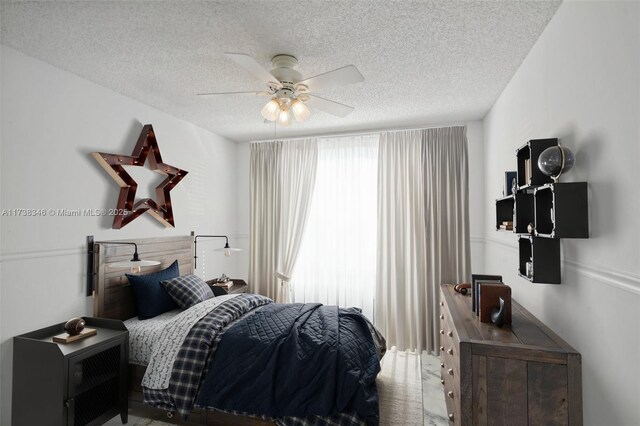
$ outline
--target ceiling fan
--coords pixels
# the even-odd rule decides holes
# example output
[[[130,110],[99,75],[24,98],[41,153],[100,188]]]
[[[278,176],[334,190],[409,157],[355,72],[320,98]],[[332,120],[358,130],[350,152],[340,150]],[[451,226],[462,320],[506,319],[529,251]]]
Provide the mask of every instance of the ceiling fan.
[[[273,68],[270,72],[266,70],[252,58],[246,54],[232,53],[224,53],[226,57],[232,60],[249,72],[253,76],[267,85],[269,91],[204,93],[199,93],[198,96],[235,95],[241,95],[245,94],[272,97],[261,110],[262,117],[268,121],[277,121],[279,125],[290,126],[294,117],[298,121],[303,121],[309,118],[310,112],[307,106],[343,118],[353,111],[354,107],[326,99],[310,93],[322,89],[350,84],[364,81],[364,78],[355,66],[349,65],[306,79],[294,68],[299,61],[294,56],[286,54],[280,54],[273,57],[271,61]]]

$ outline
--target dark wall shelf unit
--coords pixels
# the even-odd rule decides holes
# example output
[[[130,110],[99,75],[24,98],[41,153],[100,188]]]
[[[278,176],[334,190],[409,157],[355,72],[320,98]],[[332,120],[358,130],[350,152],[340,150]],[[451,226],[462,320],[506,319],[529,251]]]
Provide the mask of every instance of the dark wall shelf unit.
[[[560,238],[589,238],[588,207],[588,188],[586,182],[554,183],[552,178],[542,173],[538,167],[538,158],[545,149],[558,145],[558,138],[531,140],[516,150],[517,164],[517,178],[518,186],[515,194],[496,200],[496,229],[500,229],[501,222],[513,219],[513,232],[520,235],[518,242],[519,256],[518,272],[520,276],[534,283],[561,284],[560,251]],[[527,265],[530,261],[531,272],[527,275]],[[530,223],[534,229],[529,229]]]
[[[535,235],[540,237],[557,238],[588,238],[588,198],[586,182],[577,182],[573,183],[562,183],[548,184],[534,189],[535,213]]]
[[[519,268],[518,272],[520,276],[532,282],[537,283],[560,284],[561,280],[560,253],[560,240],[556,239],[528,236],[519,236],[518,244],[519,246]],[[531,276],[527,276],[527,262],[531,262],[532,268],[532,272]]]
[[[500,230],[500,226],[505,220],[510,222],[514,221],[514,195],[510,195],[496,200],[496,230]]]
[[[517,164],[517,179],[518,189],[525,189],[532,186],[542,185],[547,183],[551,183],[552,179],[541,172],[537,165],[538,158],[543,151],[549,147],[558,145],[558,138],[551,138],[549,139],[539,139],[531,140],[516,150]],[[526,174],[525,160],[530,160],[529,172],[530,180],[525,179]]]
[[[64,333],[64,322],[14,337],[13,348],[12,426],[50,425],[81,426],[98,426],[120,413],[122,422],[126,423],[128,419],[127,385],[128,347],[128,331],[121,321],[97,318],[85,318],[86,326],[98,330],[96,335],[65,344],[52,342],[52,336]]]

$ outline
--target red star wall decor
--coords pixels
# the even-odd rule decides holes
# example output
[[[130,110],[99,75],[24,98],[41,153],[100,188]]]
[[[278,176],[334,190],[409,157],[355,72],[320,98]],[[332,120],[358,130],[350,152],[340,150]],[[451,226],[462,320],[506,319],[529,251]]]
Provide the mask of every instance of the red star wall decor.
[[[95,152],[91,154],[116,182],[120,187],[116,213],[112,228],[120,229],[147,211],[166,227],[175,227],[170,195],[170,191],[186,176],[188,172],[163,163],[152,125],[146,124],[143,128],[131,156]],[[137,183],[126,171],[123,166],[138,166],[143,167],[147,159],[149,160],[149,169],[167,176],[156,188],[157,202],[148,198],[135,202],[135,196],[137,188]]]

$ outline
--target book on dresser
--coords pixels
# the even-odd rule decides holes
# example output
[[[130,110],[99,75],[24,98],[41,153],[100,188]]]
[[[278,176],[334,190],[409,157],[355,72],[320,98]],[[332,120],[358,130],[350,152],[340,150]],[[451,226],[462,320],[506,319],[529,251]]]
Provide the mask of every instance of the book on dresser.
[[[440,341],[441,377],[450,424],[463,426],[564,425],[582,425],[581,355],[519,304],[512,299],[512,324],[500,328],[480,321],[471,310],[471,297],[457,293],[451,284],[441,284],[440,289]]]
[[[503,283],[498,283],[480,282],[478,286],[479,314],[480,321],[486,323],[492,323],[492,319],[491,317],[493,309],[499,308],[500,304],[499,299],[502,298],[505,302],[505,315],[504,324],[511,324],[511,287]]]
[[[478,289],[477,287],[479,282],[485,282],[498,283],[502,282],[502,276],[498,275],[472,274],[472,284],[471,288],[472,306],[472,311],[479,315],[479,310],[477,309],[478,303]]]

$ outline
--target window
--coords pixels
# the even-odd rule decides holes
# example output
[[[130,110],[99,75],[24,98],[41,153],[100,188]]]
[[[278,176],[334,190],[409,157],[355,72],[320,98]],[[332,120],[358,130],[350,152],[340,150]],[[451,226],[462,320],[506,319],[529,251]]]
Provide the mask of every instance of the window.
[[[292,281],[293,301],[298,302],[316,302],[344,307],[358,306],[369,319],[373,321],[373,312],[376,276],[378,134],[326,139],[319,140],[318,163],[311,207]]]

